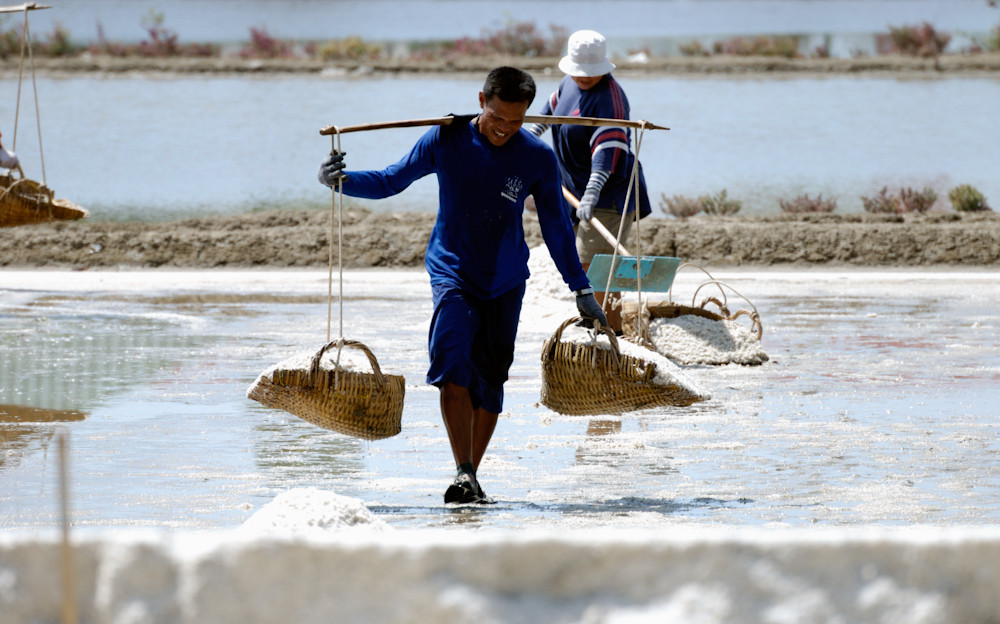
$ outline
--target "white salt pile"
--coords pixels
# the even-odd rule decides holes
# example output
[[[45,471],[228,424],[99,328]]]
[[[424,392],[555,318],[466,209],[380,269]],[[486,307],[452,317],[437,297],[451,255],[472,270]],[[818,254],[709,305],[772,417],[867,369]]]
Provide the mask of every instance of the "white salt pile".
[[[745,326],[734,320],[715,320],[691,314],[686,314],[675,318],[653,318],[650,323],[650,336],[657,351],[678,364],[685,365],[720,365],[729,364],[758,365],[770,359],[763,350],[757,335]]]
[[[556,318],[563,320],[577,313],[574,296],[555,266],[544,244],[531,249],[528,265],[530,276],[527,282],[523,304],[526,314],[522,314],[522,320],[536,320],[540,318]]]
[[[360,500],[313,488],[296,488],[280,494],[257,511],[241,525],[240,530],[247,533],[269,535],[292,536],[311,536],[361,530],[365,531],[382,532],[395,530],[372,513]]]

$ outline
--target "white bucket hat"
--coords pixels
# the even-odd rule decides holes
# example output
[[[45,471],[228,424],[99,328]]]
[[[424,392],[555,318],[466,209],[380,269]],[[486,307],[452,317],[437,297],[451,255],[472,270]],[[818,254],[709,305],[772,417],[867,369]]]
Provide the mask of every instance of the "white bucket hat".
[[[572,33],[568,41],[568,54],[561,59],[558,66],[565,74],[578,77],[598,77],[609,73],[616,67],[607,58],[605,38],[598,32],[590,30],[583,30]]]

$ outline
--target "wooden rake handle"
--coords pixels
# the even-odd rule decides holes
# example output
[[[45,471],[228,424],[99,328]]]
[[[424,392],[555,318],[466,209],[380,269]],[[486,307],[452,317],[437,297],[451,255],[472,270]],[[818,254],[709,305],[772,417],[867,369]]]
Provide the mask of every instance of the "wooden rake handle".
[[[619,255],[628,256],[634,255],[624,247],[618,243],[616,236],[609,231],[597,218],[591,217],[589,221],[590,225],[596,229],[606,240],[610,244],[618,250]],[[570,190],[564,186],[562,187],[564,198],[575,208],[579,208],[579,201]]]

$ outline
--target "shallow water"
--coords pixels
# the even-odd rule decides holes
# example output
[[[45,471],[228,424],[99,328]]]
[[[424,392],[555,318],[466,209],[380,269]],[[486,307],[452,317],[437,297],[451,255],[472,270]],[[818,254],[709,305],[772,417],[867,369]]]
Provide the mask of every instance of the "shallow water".
[[[97,272],[5,271],[0,278],[0,469],[0,528],[53,527],[58,519],[56,432],[69,433],[73,522],[79,526],[234,528],[281,492],[309,486],[357,498],[397,529],[469,526],[502,530],[700,525],[783,526],[995,524],[1000,518],[1000,419],[1000,353],[997,348],[999,282],[995,272],[919,272],[728,270],[714,274],[754,301],[764,323],[763,345],[772,360],[761,367],[690,367],[685,370],[714,395],[706,403],[606,417],[565,417],[539,406],[539,347],[573,306],[529,293],[502,418],[479,475],[497,506],[453,511],[440,503],[453,468],[434,389],[423,384],[430,293],[422,271],[350,272],[345,275],[344,335],[369,345],[385,371],[406,376],[403,433],[386,441],[366,442],[338,435],[244,398],[258,372],[295,352],[318,348],[327,336],[327,273],[312,271]],[[699,274],[681,272],[673,296],[682,303],[701,281]],[[333,305],[333,335],[339,335],[338,306]]]
[[[318,163],[331,148],[331,140],[318,134],[321,127],[476,112],[480,77],[194,77],[158,78],[135,76],[100,79],[88,77],[38,79],[46,180],[57,194],[91,210],[93,220],[163,221],[189,216],[241,213],[255,207],[329,206],[329,192],[315,181]],[[742,214],[778,214],[778,201],[804,193],[837,199],[839,212],[862,211],[861,195],[873,196],[883,187],[936,188],[939,208],[949,206],[947,191],[959,184],[973,184],[993,206],[1000,202],[1000,162],[995,155],[1000,139],[1000,120],[993,110],[1000,99],[1000,80],[992,77],[902,80],[883,78],[681,78],[621,76],[634,116],[672,128],[644,133],[640,150],[655,214],[660,214],[664,195],[698,196],[727,189],[729,197],[743,202]],[[347,134],[340,139],[350,168],[383,168],[405,154],[425,129],[411,128]],[[437,210],[437,184],[428,176],[392,199],[358,202],[372,211]],[[23,96],[17,151],[29,177],[42,178],[30,89]],[[555,74],[537,76],[539,95],[530,112],[536,113],[559,80]],[[0,120],[14,120],[14,97],[0,99]],[[16,93],[17,79],[0,78],[0,93]],[[12,147],[11,121],[1,121],[5,146]]]

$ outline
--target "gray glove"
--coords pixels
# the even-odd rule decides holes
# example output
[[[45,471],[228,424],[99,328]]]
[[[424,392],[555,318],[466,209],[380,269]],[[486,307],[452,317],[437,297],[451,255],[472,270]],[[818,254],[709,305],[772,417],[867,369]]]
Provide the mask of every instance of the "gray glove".
[[[340,180],[348,178],[343,169],[345,168],[344,159],[346,152],[339,152],[333,151],[321,164],[317,176],[318,181],[322,184],[331,188],[335,187]]]
[[[585,191],[579,203],[576,213],[578,219],[583,222],[588,222],[593,216],[595,207],[597,203],[600,194],[600,190],[588,186]]]
[[[593,288],[588,288],[590,287],[575,291],[577,308],[581,317],[599,321],[602,326],[608,327],[609,324],[605,315],[595,298]]]

